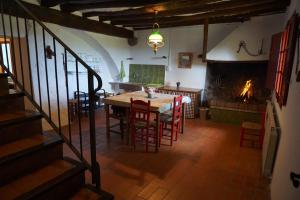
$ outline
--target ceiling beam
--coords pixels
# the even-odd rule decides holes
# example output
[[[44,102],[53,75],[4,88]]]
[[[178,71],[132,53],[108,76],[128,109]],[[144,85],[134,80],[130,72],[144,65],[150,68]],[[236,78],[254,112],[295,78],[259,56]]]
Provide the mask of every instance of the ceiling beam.
[[[209,18],[209,24],[231,23],[233,23],[249,21],[251,17],[260,16],[270,15],[274,14],[283,13],[280,11],[270,11],[272,12],[264,13],[265,14],[257,13],[252,13],[245,15],[230,16],[224,17]],[[203,25],[204,25],[204,19],[200,19],[202,20],[186,21],[179,22],[173,23],[160,23],[160,28],[165,28],[183,26]],[[128,27],[132,27],[135,30],[148,29],[152,29],[153,24],[151,23],[147,24],[132,24],[128,25]]]
[[[155,11],[158,11],[160,15],[166,11],[170,10],[174,10],[182,8],[190,8],[193,6],[202,6],[208,3],[212,3],[217,1],[219,0],[201,0],[203,1],[195,0],[190,0],[188,1],[173,1],[161,3],[153,5],[146,5],[142,7],[138,8],[122,10],[123,11],[113,11],[115,12],[109,11],[101,11],[103,12],[97,11],[83,12],[83,17],[92,17],[94,16],[107,17],[107,19],[110,17],[121,17],[131,15],[140,15],[147,14],[153,17],[155,13]],[[234,1],[240,1],[238,0],[231,0]]]
[[[60,4],[65,4],[69,3],[82,4],[91,3],[100,2],[98,3],[105,2],[110,2],[115,0],[38,0],[41,6],[47,7],[51,7],[56,6]]]
[[[88,9],[103,8],[108,8],[127,7],[138,7],[148,5],[153,5],[165,2],[171,1],[173,0],[104,0],[100,1],[95,0],[94,2],[84,3],[73,2],[61,4],[60,8],[62,9],[60,10],[67,12],[71,12]]]
[[[235,17],[229,17],[215,18],[209,19],[209,24],[213,24],[228,23],[241,23],[250,20],[250,18],[248,17],[239,17],[233,16]],[[202,20],[198,20],[186,22],[168,23],[164,23],[160,24],[160,28],[166,28],[184,26],[189,26],[200,25],[204,25],[205,21],[203,18]],[[141,24],[137,25],[130,25],[131,28],[132,26],[134,30],[139,30],[152,29],[152,24]]]
[[[65,1],[63,0],[39,0],[40,5],[46,7],[52,7],[57,5]]]
[[[93,20],[86,19],[76,15],[61,12],[57,10],[44,7],[24,2],[22,2],[36,17],[42,21],[52,23],[71,28],[87,31],[108,35],[113,36],[125,38],[133,38],[133,31],[123,28],[118,27],[108,24],[103,23]],[[27,18],[31,17],[23,10],[13,1],[5,1],[8,5],[3,8],[15,8],[13,9],[8,9],[4,10],[5,13],[17,16]]]
[[[189,14],[194,13],[205,12],[218,9],[219,10],[230,7],[234,8],[239,7],[253,5],[257,5],[268,2],[275,2],[279,0],[260,0],[256,1],[250,0],[237,0],[225,1],[211,0],[207,0],[199,1],[191,0],[187,2],[172,2],[163,4],[159,4],[155,7],[156,6],[146,6],[141,8],[122,10],[124,11],[106,12],[100,12],[94,11],[88,12],[84,12],[82,16],[85,17],[90,17],[97,16],[101,17],[102,21],[109,20],[115,20],[129,18],[137,18],[135,17],[144,18],[154,18],[155,14],[155,11],[158,11],[158,17],[167,17],[175,15]]]
[[[284,11],[285,9],[285,3],[281,3],[273,4],[266,3],[259,6],[255,5],[250,6],[237,9],[232,9],[232,8],[220,10],[221,11],[211,11],[206,13],[198,14],[190,16],[181,16],[163,17],[157,18],[156,22],[157,21],[160,23],[165,22],[174,23],[184,21],[190,21],[197,20],[214,17],[230,16],[235,15],[244,15],[246,14],[255,12],[256,16],[258,14],[262,14],[267,12],[276,11]],[[134,19],[115,20],[111,21],[112,24],[117,25],[122,25],[126,26],[128,24],[139,24],[154,23],[155,19],[148,19],[132,18]]]

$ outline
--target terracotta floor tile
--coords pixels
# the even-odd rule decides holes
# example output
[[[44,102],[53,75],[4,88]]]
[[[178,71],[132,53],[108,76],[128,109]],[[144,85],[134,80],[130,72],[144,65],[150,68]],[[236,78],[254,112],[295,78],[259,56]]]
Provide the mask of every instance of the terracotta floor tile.
[[[262,199],[269,200],[269,184],[268,180],[261,176],[261,149],[244,147],[239,147],[240,127],[226,124],[214,123],[209,121],[203,122],[198,119],[192,120],[187,120],[185,133],[179,135],[178,141],[174,142],[174,146],[161,146],[159,153],[146,153],[142,151],[134,152],[131,146],[127,145],[125,140],[122,141],[120,135],[112,134],[110,140],[106,140],[105,125],[105,116],[103,111],[98,111],[96,115],[97,147],[97,160],[99,161],[101,168],[102,185],[103,189],[114,194],[116,200],[140,200],[153,199],[176,200],[197,200],[201,199],[206,200],[238,200],[243,199],[258,200]],[[85,154],[89,156],[88,132],[84,132],[83,137]],[[76,123],[75,121],[72,128],[73,134],[73,143],[80,141],[75,129]],[[83,118],[82,124],[83,130],[88,131],[88,120]],[[66,134],[69,132],[65,130]]]

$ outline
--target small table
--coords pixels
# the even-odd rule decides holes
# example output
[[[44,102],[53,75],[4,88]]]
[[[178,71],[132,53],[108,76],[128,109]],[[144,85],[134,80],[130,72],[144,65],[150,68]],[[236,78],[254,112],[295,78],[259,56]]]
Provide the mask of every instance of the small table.
[[[199,101],[201,98],[200,93],[201,95],[201,90],[199,89],[182,87],[176,88],[178,87],[168,86],[165,86],[158,88],[158,92],[163,93],[173,94],[177,95],[188,96],[191,98],[191,103],[185,105],[185,110],[186,118],[188,118],[193,119],[197,117],[199,113],[198,112],[198,107]]]
[[[159,133],[160,113],[162,113],[166,111],[171,109],[174,98],[178,95],[173,95],[157,93],[154,94],[154,98],[147,98],[147,94],[142,91],[138,91],[136,92],[125,93],[120,95],[108,97],[104,99],[106,115],[106,131],[108,138],[110,134],[110,127],[109,110],[109,106],[112,105],[123,107],[130,108],[131,102],[130,104],[130,99],[146,101],[151,100],[150,111],[156,114],[156,130],[157,138],[159,138]],[[158,152],[158,142],[159,140],[157,139],[155,147],[155,151]],[[128,113],[127,111],[127,118],[129,118]],[[127,127],[127,131],[129,132],[129,130]]]

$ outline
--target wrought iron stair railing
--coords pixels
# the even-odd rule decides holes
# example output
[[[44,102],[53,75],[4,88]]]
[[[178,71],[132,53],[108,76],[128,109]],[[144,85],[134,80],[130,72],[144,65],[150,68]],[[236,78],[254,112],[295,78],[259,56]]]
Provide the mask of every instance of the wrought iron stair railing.
[[[97,91],[101,89],[102,85],[101,77],[85,62],[69,47],[29,10],[18,0],[1,0],[1,7],[0,26],[2,38],[0,51],[1,57],[1,66],[12,78],[19,89],[23,90],[25,94],[37,110],[41,113],[52,128],[55,131],[60,135],[76,155],[86,166],[92,175],[92,182],[96,188],[100,189],[100,166],[96,159],[95,113],[94,105]],[[70,96],[74,91],[79,93],[80,90],[85,90],[88,94],[88,117],[82,116],[81,112],[77,111],[77,123],[72,123],[70,117]],[[22,16],[16,16],[12,11],[15,9],[21,10]],[[82,123],[89,124],[89,130],[82,130]],[[80,98],[77,98],[77,108],[80,108]],[[83,145],[88,146],[88,151],[84,153]],[[73,76],[70,75],[70,68],[73,68]],[[59,52],[61,52],[61,56],[59,59]],[[53,55],[54,60],[50,60]],[[48,64],[52,61],[52,65]],[[78,124],[78,128],[74,124]],[[71,76],[72,80],[69,80]]]

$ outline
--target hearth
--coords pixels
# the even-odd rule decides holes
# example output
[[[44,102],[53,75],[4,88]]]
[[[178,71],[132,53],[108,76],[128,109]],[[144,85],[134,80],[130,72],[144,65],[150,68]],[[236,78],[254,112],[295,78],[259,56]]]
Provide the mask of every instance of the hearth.
[[[212,62],[208,62],[207,68],[206,83],[205,87],[207,92],[207,98],[208,102],[213,100],[218,101],[222,101],[234,103],[257,104],[264,104],[267,97],[268,97],[269,93],[268,89],[265,88],[265,82],[267,70],[267,61],[235,62],[237,61],[227,62],[216,61]]]
[[[212,120],[222,122],[238,124],[245,120],[250,121],[260,121],[261,111],[265,110],[266,100],[270,93],[265,87],[265,82],[267,70],[267,61],[243,62],[227,62],[216,61],[212,62],[208,62],[205,89],[207,102],[210,108],[210,113]]]

